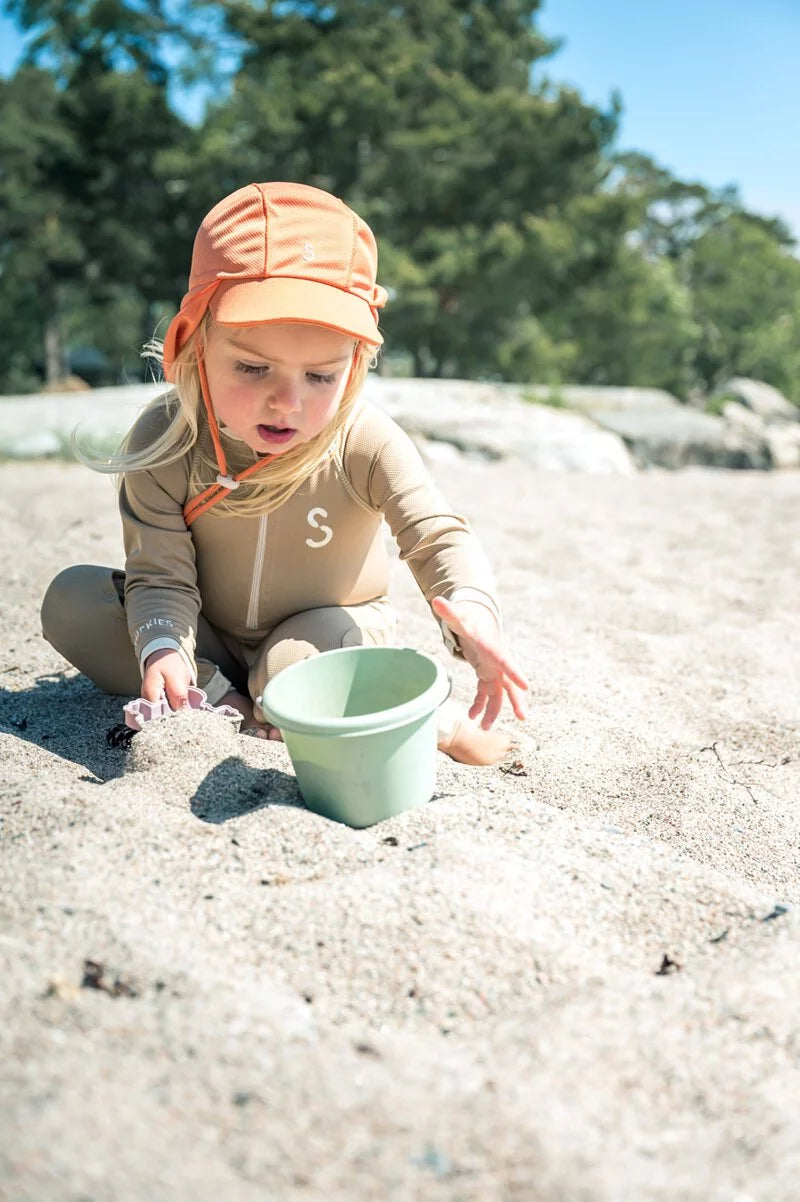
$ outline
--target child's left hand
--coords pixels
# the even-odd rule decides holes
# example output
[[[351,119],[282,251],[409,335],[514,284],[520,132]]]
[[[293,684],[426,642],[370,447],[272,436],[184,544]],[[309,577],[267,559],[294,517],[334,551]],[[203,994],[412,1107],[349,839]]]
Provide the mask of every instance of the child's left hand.
[[[528,690],[529,685],[521,670],[507,653],[498,624],[488,609],[480,604],[466,600],[453,603],[441,597],[432,600],[433,613],[443,620],[457,637],[464,657],[473,668],[478,678],[476,693],[468,716],[474,720],[482,714],[481,727],[488,730],[500,713],[505,695],[509,699],[514,715],[523,722],[529,716],[521,693]]]

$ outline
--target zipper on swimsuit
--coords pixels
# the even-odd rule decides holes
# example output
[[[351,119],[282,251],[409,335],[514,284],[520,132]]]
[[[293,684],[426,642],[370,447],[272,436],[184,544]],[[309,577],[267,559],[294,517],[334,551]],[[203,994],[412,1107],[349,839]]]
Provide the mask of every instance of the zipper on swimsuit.
[[[262,514],[259,520],[259,525],[251,588],[246,623],[248,629],[258,629],[259,603],[266,553],[268,514]]]

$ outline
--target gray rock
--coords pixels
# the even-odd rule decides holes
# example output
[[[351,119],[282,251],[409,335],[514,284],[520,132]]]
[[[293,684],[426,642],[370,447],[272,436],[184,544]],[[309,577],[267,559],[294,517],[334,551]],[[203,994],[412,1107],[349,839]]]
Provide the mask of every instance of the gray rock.
[[[761,381],[743,377],[732,377],[717,389],[715,395],[727,395],[733,397],[741,404],[766,420],[779,419],[795,421],[800,420],[800,409],[789,401],[774,387]]]
[[[655,465],[673,469],[693,465],[743,469],[770,469],[773,465],[771,452],[763,435],[742,426],[732,425],[722,418],[702,413],[687,407],[677,405],[660,409],[595,413],[595,420],[605,428],[617,433],[642,465]]]
[[[631,475],[639,465],[678,468],[689,465],[760,469],[800,467],[800,423],[793,405],[765,418],[755,405],[766,406],[763,390],[782,398],[768,386],[745,380],[747,396],[762,401],[729,401],[720,417],[702,413],[660,389],[566,386],[559,389],[466,381],[369,377],[366,388],[368,397],[419,440],[428,459],[458,452],[490,459],[516,458],[539,470]],[[0,457],[41,458],[64,453],[77,426],[79,439],[103,451],[116,445],[142,408],[162,390],[161,385],[135,385],[88,392],[0,398]]]
[[[532,386],[528,392],[545,403],[554,396],[562,400],[567,408],[590,414],[598,412],[637,410],[659,410],[680,407],[678,399],[665,390],[655,388],[602,386],[563,385],[558,387]]]
[[[75,430],[81,441],[112,447],[117,444],[146,404],[165,389],[162,385],[151,384],[104,388],[78,393],[72,392],[1,397],[0,402],[0,455],[9,458],[36,458],[63,454]]]
[[[514,386],[461,381],[419,379],[397,380],[370,377],[366,395],[411,434],[434,443],[448,443],[461,451],[492,459],[514,457],[539,470],[631,475],[635,472],[635,466],[621,439],[614,433],[600,429],[583,415],[525,400],[523,390]]]
[[[370,376],[365,394],[413,435],[427,440],[430,451],[436,443],[490,459],[514,456],[542,470],[631,475],[636,469],[620,437],[602,430],[582,415],[526,401],[523,391],[516,386],[465,381],[386,379]],[[119,441],[141,410],[164,386],[138,385],[73,394],[0,398],[0,455],[7,457],[43,457],[64,451],[76,426],[80,441],[111,448]]]
[[[59,455],[63,451],[64,441],[53,430],[43,429],[38,431],[17,434],[7,440],[0,441],[0,454],[7,458],[32,459],[48,458]]]
[[[748,408],[739,401],[728,401],[722,407],[721,416],[733,426],[740,427],[758,436],[763,437],[765,432],[765,424],[762,418],[752,410]]]
[[[723,407],[722,413],[725,420],[735,427],[748,432],[753,437],[760,438],[768,449],[771,460],[771,466],[778,469],[795,469],[800,467],[800,423],[795,421],[775,420],[766,420],[753,411],[737,401],[729,401]]]
[[[774,467],[782,469],[795,469],[800,468],[800,424],[794,423],[775,423],[767,426],[765,432],[766,442],[771,455]]]

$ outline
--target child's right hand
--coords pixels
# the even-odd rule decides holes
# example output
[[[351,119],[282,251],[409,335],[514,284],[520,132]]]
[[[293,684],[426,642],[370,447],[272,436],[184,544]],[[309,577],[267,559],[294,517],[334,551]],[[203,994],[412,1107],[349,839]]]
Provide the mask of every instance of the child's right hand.
[[[188,688],[192,682],[190,671],[185,661],[178,651],[163,647],[146,658],[141,692],[144,699],[155,702],[165,695],[170,706],[174,711],[188,706]]]

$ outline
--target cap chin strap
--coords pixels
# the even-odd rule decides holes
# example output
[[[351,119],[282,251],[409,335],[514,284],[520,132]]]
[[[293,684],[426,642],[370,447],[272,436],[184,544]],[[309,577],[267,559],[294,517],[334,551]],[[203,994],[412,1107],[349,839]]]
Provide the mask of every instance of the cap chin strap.
[[[212,405],[203,353],[199,352],[197,363],[201,390],[219,470],[215,482],[185,504],[183,508],[184,518],[187,528],[199,517],[231,492],[239,487],[240,482],[259,471],[279,456],[271,455],[261,457],[234,477],[230,475],[215,413]],[[361,353],[360,343],[353,356],[348,380],[344,392],[349,386]]]

